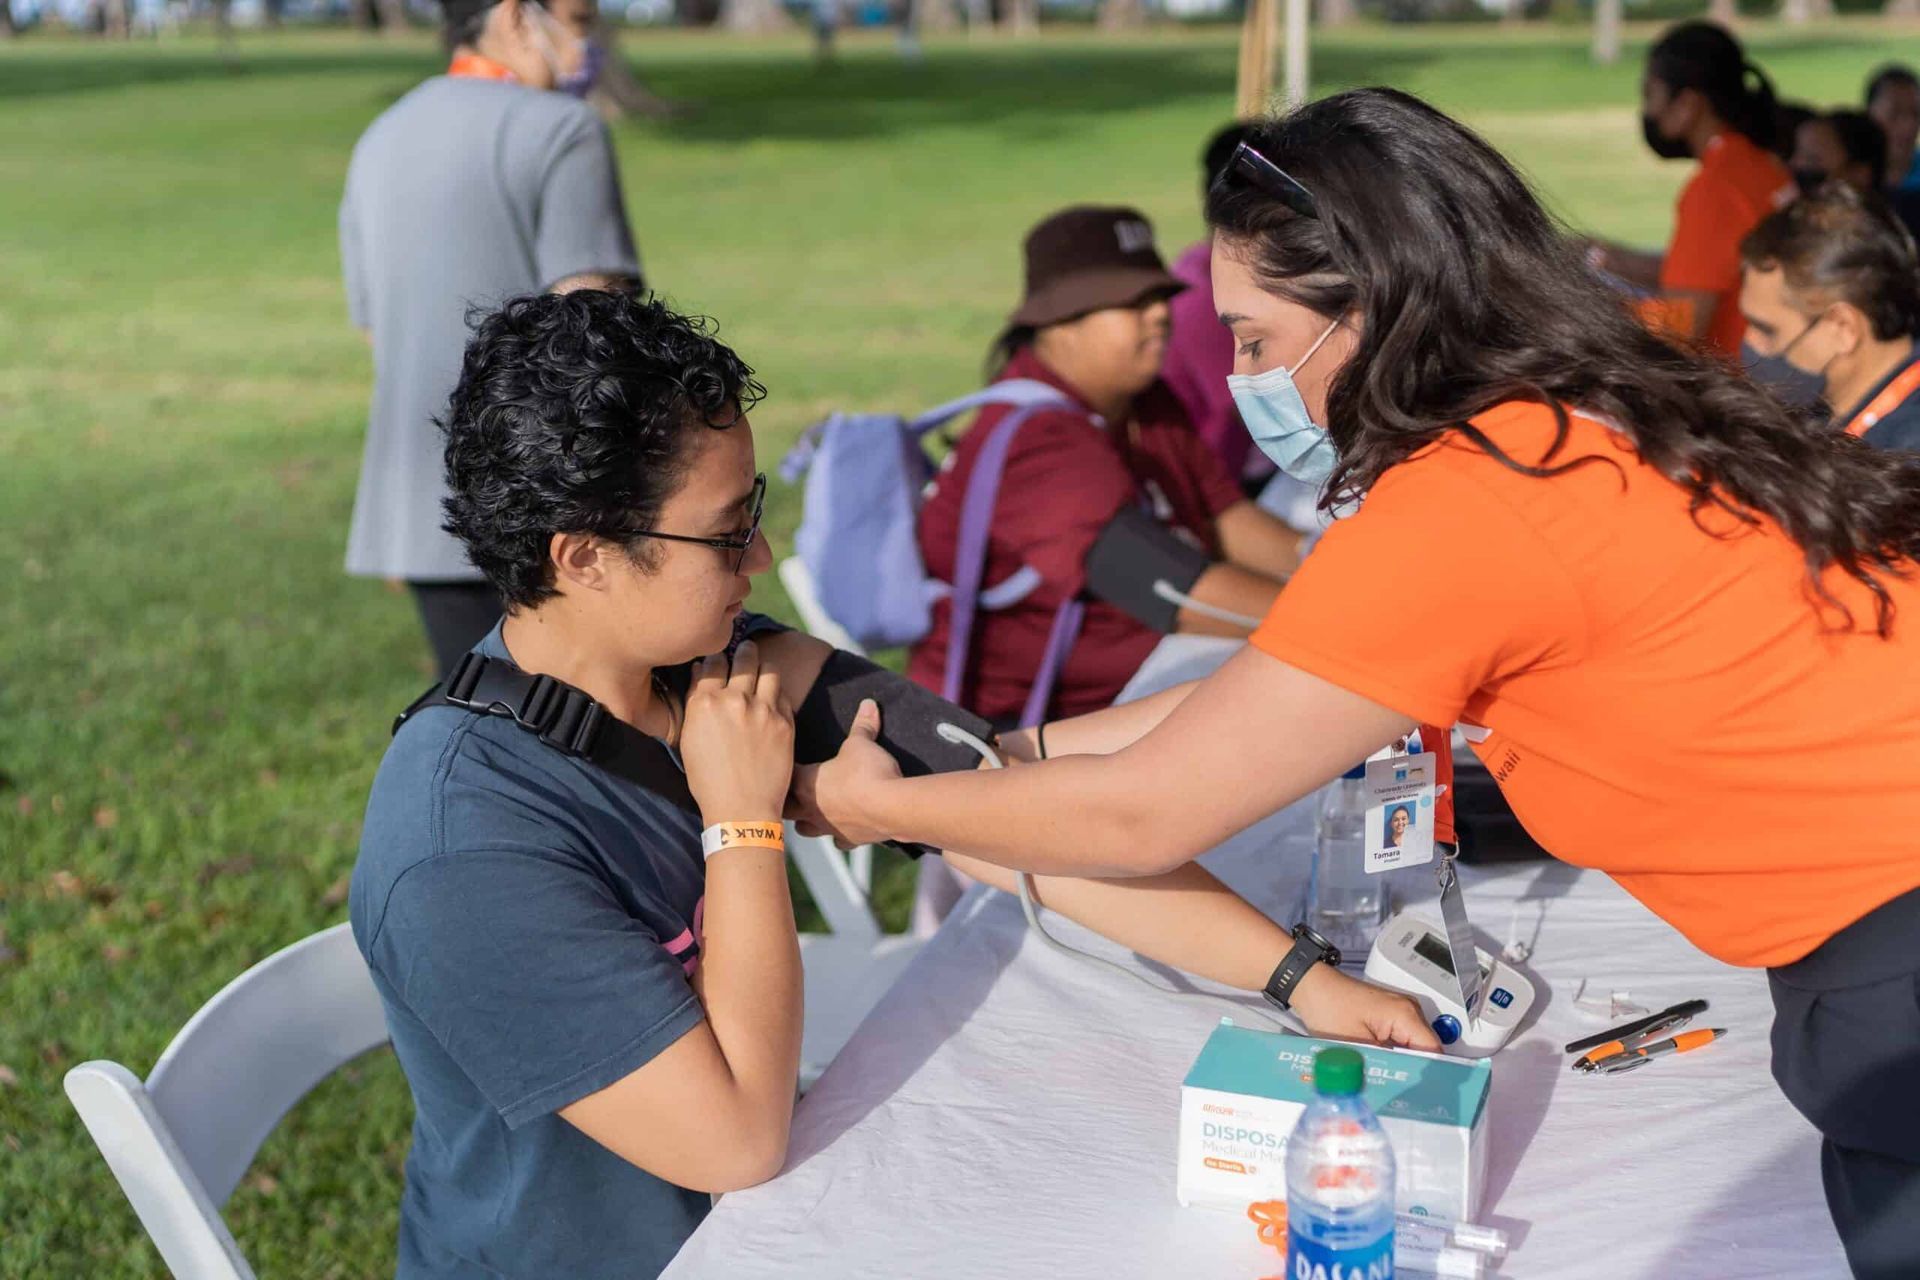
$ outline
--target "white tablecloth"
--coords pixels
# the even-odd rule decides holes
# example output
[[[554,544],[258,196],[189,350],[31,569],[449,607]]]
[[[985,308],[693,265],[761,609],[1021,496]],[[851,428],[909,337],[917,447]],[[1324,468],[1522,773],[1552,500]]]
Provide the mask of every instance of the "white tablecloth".
[[[1180,1083],[1223,1006],[1193,994],[1190,982],[1056,918],[1057,934],[1180,990],[1163,996],[1049,948],[1027,933],[1016,899],[982,888],[973,889],[796,1110],[787,1170],[767,1185],[726,1196],[664,1274],[672,1280],[832,1277],[836,1280],[1169,1280],[1258,1280],[1282,1269],[1241,1216],[1176,1205],[1173,1173]],[[1605,877],[1550,862],[1465,872],[1467,903],[1484,946],[1497,951],[1513,925],[1535,948],[1527,966],[1545,1000],[1536,1018],[1494,1062],[1487,1206],[1480,1219],[1511,1232],[1516,1246],[1499,1274],[1560,1280],[1647,1280],[1843,1277],[1847,1270],[1820,1191],[1817,1134],[1779,1095],[1768,1074],[1769,1003],[1764,976],[1707,959]],[[1702,995],[1729,1039],[1606,1081],[1572,1075],[1559,1046],[1597,1028],[1573,1007],[1580,982],[1657,1007]],[[1234,839],[1204,860],[1217,874],[1278,918],[1292,913],[1311,846],[1311,816],[1300,804]],[[1220,647],[1170,641],[1135,683],[1152,688],[1218,663]]]

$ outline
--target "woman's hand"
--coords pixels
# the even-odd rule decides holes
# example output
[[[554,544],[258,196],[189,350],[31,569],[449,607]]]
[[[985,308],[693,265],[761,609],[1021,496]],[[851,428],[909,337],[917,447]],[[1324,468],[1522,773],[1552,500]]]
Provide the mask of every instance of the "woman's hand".
[[[1355,979],[1325,963],[1312,964],[1295,988],[1289,1005],[1313,1034],[1439,1052],[1441,1044],[1422,1014],[1419,1005],[1410,997]]]
[[[680,746],[690,788],[707,823],[775,818],[783,812],[793,766],[793,727],[791,710],[781,695],[778,671],[760,667],[758,647],[749,639],[737,646],[730,671],[724,654],[701,659],[688,699]]]
[[[873,802],[881,789],[903,777],[896,761],[876,740],[882,722],[878,704],[870,699],[863,702],[838,754],[812,772],[795,791],[789,814],[810,827],[832,831],[843,844],[856,845],[884,841],[897,834],[874,823]]]

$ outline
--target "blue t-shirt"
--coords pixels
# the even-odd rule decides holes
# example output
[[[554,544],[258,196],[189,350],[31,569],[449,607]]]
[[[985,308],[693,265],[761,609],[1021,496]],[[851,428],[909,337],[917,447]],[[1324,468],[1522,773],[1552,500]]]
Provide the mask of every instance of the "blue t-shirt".
[[[687,979],[698,965],[704,874],[697,817],[584,761],[563,755],[507,719],[441,706],[417,712],[393,738],[373,783],[349,899],[352,930],[371,970],[417,1108],[397,1246],[399,1280],[648,1278],[660,1272],[711,1207],[709,1195],[673,1185],[625,1161],[558,1116],[556,1111],[627,1076],[697,1025],[705,1015]],[[475,648],[488,657],[509,658],[498,627]],[[750,631],[776,625],[751,617]]]

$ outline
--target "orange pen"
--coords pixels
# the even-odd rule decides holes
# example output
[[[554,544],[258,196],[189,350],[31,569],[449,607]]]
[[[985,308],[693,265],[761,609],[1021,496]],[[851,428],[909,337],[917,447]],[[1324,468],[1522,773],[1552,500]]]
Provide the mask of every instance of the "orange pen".
[[[1654,1057],[1688,1052],[1705,1046],[1726,1035],[1725,1028],[1707,1028],[1687,1032],[1659,1042],[1619,1053],[1598,1063],[1594,1069],[1603,1074],[1617,1074],[1643,1066]]]

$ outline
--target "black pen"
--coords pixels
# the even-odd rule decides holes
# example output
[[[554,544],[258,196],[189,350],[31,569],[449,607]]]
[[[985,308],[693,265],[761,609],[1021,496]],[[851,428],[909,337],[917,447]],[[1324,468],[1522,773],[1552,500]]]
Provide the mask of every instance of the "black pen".
[[[1661,1012],[1648,1015],[1627,1024],[1580,1039],[1566,1045],[1565,1053],[1580,1053],[1600,1046],[1612,1040],[1623,1040],[1659,1027],[1671,1026],[1704,1012],[1709,1007],[1706,999],[1695,999],[1683,1002]]]

